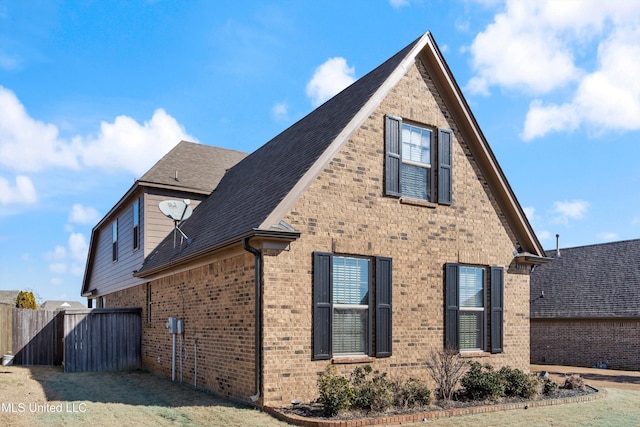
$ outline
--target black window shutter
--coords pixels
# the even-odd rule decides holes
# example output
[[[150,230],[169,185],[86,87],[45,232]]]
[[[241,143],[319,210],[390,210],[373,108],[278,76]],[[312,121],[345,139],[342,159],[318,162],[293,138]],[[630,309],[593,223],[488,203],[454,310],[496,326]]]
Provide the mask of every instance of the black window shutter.
[[[332,253],[314,252],[313,257],[313,357],[315,360],[328,359],[332,357],[332,306],[331,302],[332,290]]]
[[[504,285],[504,272],[502,267],[491,267],[490,271],[491,283],[490,282],[491,290],[491,353],[503,353],[503,307]]]
[[[438,204],[451,205],[452,201],[452,131],[447,129],[439,129],[438,132],[438,194]]]
[[[458,294],[458,280],[459,264],[447,263],[445,266],[445,348],[458,349],[458,313],[459,309]]]
[[[401,130],[402,120],[393,116],[385,115],[385,122],[385,194],[400,197],[401,195],[400,181],[401,161]]]
[[[376,314],[375,321],[376,335],[375,353],[376,357],[389,357],[392,353],[392,258],[376,257],[376,276],[375,281],[376,290],[375,294],[376,306]]]

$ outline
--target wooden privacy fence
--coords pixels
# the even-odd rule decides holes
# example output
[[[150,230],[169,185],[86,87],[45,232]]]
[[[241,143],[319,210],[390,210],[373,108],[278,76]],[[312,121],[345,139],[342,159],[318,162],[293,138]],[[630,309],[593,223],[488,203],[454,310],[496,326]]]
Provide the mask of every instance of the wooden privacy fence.
[[[0,304],[0,356],[11,352],[14,356],[13,361],[14,365],[64,365],[65,372],[109,371],[141,368],[141,309],[95,309],[52,311],[19,309]]]
[[[141,367],[141,309],[88,309],[86,310],[68,310],[64,312],[64,328],[65,332],[64,347],[64,372],[108,371],[137,369]]]

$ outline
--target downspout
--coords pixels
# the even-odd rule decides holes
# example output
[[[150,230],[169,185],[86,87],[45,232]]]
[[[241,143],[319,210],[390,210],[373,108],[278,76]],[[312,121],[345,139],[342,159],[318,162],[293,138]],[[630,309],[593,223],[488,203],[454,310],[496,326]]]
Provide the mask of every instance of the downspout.
[[[243,246],[245,250],[251,253],[255,256],[255,387],[256,393],[250,397],[251,402],[255,402],[260,398],[261,384],[262,356],[262,305],[261,301],[262,285],[262,252],[249,244],[250,237],[243,238]]]

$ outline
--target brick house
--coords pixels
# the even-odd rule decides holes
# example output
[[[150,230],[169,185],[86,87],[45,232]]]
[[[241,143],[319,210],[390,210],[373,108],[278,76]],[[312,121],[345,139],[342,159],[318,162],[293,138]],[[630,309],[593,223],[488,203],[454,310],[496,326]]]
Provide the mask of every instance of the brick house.
[[[173,247],[170,235],[149,255],[135,276],[145,284],[123,288],[106,296],[110,307],[143,306],[143,365],[166,376],[172,372],[171,336],[166,330],[167,317],[184,319],[184,344],[179,353],[183,380],[233,398],[251,399],[259,405],[276,406],[317,398],[317,374],[333,363],[346,373],[364,362],[395,377],[415,377],[430,381],[424,364],[430,353],[451,345],[467,358],[529,370],[529,274],[531,266],[548,261],[537,239],[432,36],[428,32],[231,168],[182,228],[193,242]]]
[[[615,369],[640,370],[640,265],[638,261],[640,254],[640,239],[561,249],[547,253],[554,258],[552,262],[536,268],[531,275],[531,363],[554,364],[585,367],[604,366]]]

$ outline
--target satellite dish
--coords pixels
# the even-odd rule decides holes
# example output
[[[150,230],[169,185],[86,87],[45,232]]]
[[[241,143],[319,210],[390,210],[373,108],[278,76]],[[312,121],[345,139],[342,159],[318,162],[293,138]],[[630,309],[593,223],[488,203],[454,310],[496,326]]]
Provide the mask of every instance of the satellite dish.
[[[176,245],[176,231],[181,234],[181,245],[182,243],[182,239],[187,239],[187,246],[191,243],[192,239],[188,238],[184,232],[180,228],[181,224],[193,214],[193,208],[190,206],[191,202],[188,198],[183,200],[167,200],[159,202],[159,210],[166,216],[174,221],[174,250]]]
[[[183,221],[189,218],[193,214],[193,209],[190,205],[191,201],[187,199],[182,200],[167,200],[159,202],[159,208],[162,213],[169,218],[175,221]]]

